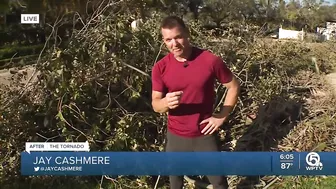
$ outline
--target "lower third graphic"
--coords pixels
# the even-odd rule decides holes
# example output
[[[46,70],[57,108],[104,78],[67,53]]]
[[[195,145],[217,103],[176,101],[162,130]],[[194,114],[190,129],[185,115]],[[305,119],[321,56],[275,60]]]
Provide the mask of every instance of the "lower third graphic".
[[[319,154],[315,152],[311,152],[307,154],[306,158],[306,162],[308,166],[306,166],[306,170],[317,170],[315,171],[321,170],[323,169],[323,165],[320,158]]]

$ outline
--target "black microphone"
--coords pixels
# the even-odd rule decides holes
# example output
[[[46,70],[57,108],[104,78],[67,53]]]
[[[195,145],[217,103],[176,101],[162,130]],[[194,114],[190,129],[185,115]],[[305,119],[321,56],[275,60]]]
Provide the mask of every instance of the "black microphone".
[[[188,62],[186,62],[188,61],[184,62],[183,67],[185,68],[189,66]]]

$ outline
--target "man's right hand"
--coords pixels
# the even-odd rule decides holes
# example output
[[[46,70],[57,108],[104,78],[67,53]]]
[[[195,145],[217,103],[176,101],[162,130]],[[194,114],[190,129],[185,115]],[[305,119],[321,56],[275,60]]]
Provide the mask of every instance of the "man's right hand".
[[[165,99],[166,97],[166,102],[169,109],[174,109],[178,107],[179,106],[181,97],[183,93],[183,91],[177,91],[175,92],[167,93]]]

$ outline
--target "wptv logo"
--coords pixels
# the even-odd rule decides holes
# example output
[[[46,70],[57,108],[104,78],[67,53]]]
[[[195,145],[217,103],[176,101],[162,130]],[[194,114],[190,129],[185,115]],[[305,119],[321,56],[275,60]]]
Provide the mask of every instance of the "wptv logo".
[[[315,170],[318,171],[323,169],[323,165],[320,158],[319,154],[318,154],[315,152],[311,152],[307,154],[306,159],[306,164],[309,166],[306,166],[306,170],[311,170],[311,171]]]

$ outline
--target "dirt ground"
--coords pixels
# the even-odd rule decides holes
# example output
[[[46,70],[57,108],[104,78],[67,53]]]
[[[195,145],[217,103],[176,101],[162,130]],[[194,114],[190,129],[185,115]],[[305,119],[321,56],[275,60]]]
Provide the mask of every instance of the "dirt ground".
[[[332,73],[327,75],[327,80],[330,84],[331,85],[333,86],[335,94],[336,94],[336,72]]]
[[[23,82],[26,83],[27,81],[32,75],[34,71],[34,66],[30,65],[32,66],[27,66],[21,69],[15,68],[6,69],[0,70],[0,85],[2,84],[6,85],[10,85],[11,79],[15,74],[16,73],[20,74],[24,74],[25,76]]]

